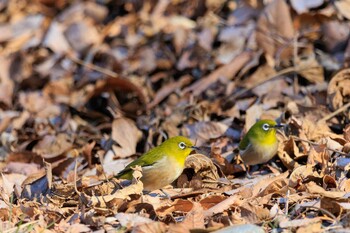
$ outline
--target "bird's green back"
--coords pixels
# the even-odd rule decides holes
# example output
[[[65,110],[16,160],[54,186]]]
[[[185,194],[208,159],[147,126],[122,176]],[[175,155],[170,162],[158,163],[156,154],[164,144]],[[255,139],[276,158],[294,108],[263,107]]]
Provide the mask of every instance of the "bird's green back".
[[[184,165],[185,160],[192,150],[191,148],[193,144],[188,138],[180,136],[176,136],[165,141],[160,145],[150,150],[144,154],[140,157],[129,164],[120,172],[116,176],[117,178],[128,179],[132,179],[132,168],[138,165],[142,167],[151,166],[162,159],[165,156],[170,156],[174,158],[174,160]],[[187,148],[183,149],[179,149],[179,143],[182,142],[186,144]],[[168,165],[171,166],[171,164]]]
[[[144,154],[140,157],[129,164],[120,172],[118,173],[116,177],[118,178],[127,179],[132,179],[132,168],[138,165],[139,166],[143,167],[147,166],[151,166],[153,164],[157,161],[161,159],[165,154],[158,150],[157,147],[155,147]]]

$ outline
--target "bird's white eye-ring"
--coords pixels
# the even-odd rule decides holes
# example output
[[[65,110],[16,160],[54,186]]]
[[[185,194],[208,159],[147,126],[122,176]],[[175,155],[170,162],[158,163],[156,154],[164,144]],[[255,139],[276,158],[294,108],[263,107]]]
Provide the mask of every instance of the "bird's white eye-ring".
[[[262,129],[266,131],[268,131],[270,127],[267,123],[266,123],[262,125]]]
[[[182,150],[186,148],[186,144],[184,142],[180,142],[178,145],[181,150],[182,148]]]

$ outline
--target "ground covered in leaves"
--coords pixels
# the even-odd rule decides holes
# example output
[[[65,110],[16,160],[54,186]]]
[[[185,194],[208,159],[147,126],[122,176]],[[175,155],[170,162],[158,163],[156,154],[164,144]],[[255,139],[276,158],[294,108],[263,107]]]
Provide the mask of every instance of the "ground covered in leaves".
[[[244,232],[250,230],[257,232],[343,232],[349,228],[350,194],[350,123],[349,119],[350,81],[350,21],[350,2],[346,0],[333,1],[319,0],[302,1],[298,0],[244,0],[234,1],[214,0],[104,1],[0,0],[0,154],[1,161],[0,232],[6,232],[131,232],[206,232],[218,230]],[[149,195],[142,195],[142,184],[138,179],[142,174],[136,169],[132,185],[112,177],[131,161],[168,138],[177,135],[187,135],[202,150],[188,158],[184,173],[166,190],[172,199],[164,198],[157,190]],[[278,134],[280,142],[277,156],[270,163],[251,168],[254,179],[247,179],[236,149],[241,138],[257,119],[274,119],[287,126]]]

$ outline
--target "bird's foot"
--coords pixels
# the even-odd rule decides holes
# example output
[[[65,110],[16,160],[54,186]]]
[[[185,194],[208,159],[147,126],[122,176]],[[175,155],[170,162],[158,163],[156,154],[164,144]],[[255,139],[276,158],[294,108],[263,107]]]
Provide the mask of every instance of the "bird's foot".
[[[246,177],[249,179],[254,179],[255,177],[256,176],[252,176],[247,170],[246,172]]]

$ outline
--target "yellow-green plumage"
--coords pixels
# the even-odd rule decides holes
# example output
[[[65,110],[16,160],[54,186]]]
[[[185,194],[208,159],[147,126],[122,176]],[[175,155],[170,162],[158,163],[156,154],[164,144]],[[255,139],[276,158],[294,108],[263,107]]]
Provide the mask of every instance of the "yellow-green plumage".
[[[240,154],[242,159],[246,165],[253,165],[265,163],[268,161],[276,154],[278,146],[278,141],[276,135],[276,128],[281,127],[281,125],[278,125],[275,121],[271,120],[260,120],[253,125],[249,130],[242,140],[239,145]]]
[[[181,136],[177,136],[167,140],[157,147],[150,150],[137,159],[126,166],[126,168],[116,175],[117,178],[126,179],[132,179],[132,168],[138,165],[141,166],[143,175],[141,179],[143,183],[145,191],[150,191],[154,190],[159,189],[171,183],[180,176],[185,166],[185,161],[187,157],[192,151],[196,147],[194,147],[192,142],[188,138]]]

